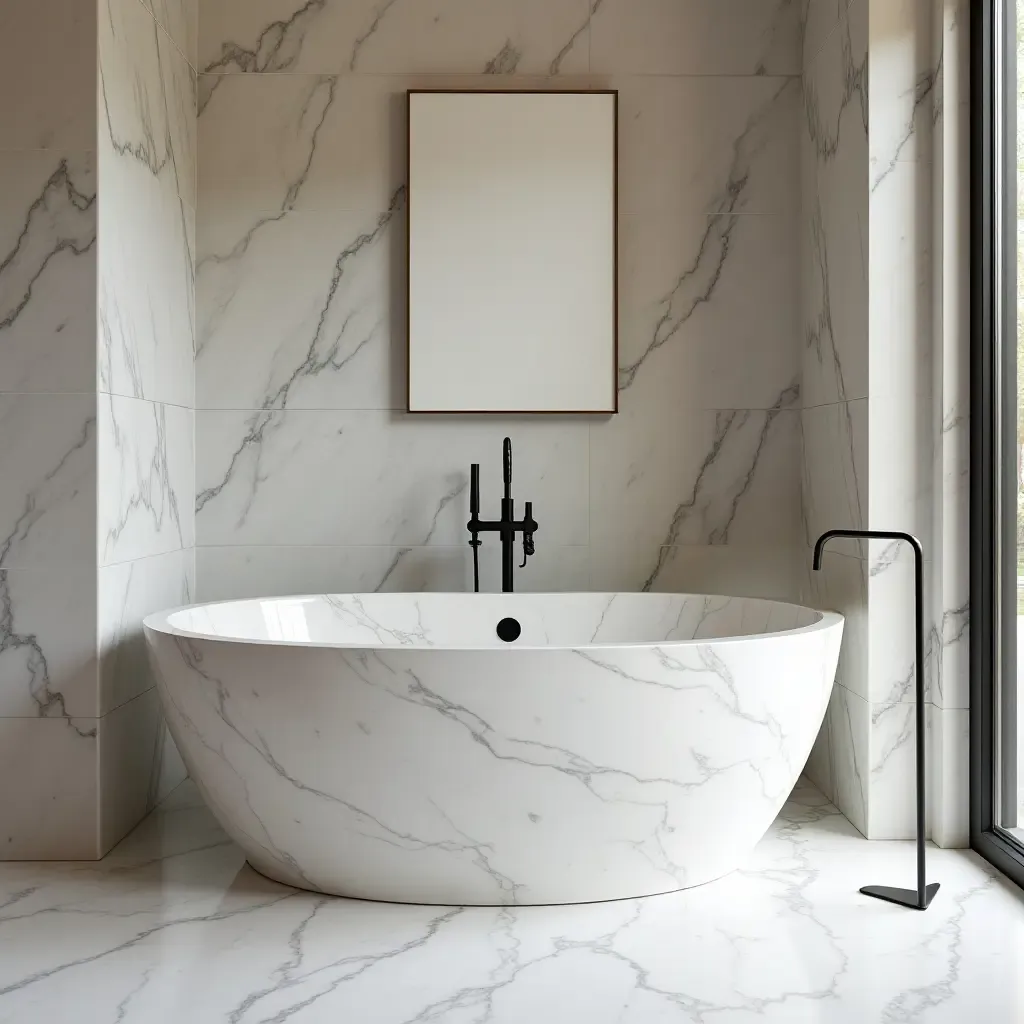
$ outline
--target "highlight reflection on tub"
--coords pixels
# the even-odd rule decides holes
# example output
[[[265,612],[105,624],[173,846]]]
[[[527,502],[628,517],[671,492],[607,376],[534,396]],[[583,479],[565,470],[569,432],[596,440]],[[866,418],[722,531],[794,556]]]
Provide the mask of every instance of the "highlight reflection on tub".
[[[569,903],[653,894],[707,882],[734,869],[770,826],[802,770],[828,705],[843,628],[843,617],[781,603],[739,598],[646,594],[370,594],[248,600],[196,606],[148,617],[145,627],[167,721],[193,778],[218,819],[260,873],[297,887],[377,900],[466,905]],[[496,624],[507,617],[518,620],[522,633],[511,644],[497,637]]]

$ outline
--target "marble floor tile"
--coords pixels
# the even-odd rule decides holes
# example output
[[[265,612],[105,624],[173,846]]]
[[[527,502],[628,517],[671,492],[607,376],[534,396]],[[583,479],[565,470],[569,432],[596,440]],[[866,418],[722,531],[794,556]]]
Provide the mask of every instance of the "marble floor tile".
[[[186,783],[100,864],[6,864],[0,868],[0,1021],[102,1022],[315,1022],[492,1024],[660,1024],[664,1022],[926,1022],[1021,1019],[1024,998],[1017,980],[1024,938],[1024,902],[1019,891],[971,853],[935,850],[929,872],[943,887],[924,915],[869,900],[856,890],[865,883],[909,884],[914,860],[909,844],[866,842],[813,787],[803,782],[744,867],[716,883],[667,896],[570,907],[476,908],[421,907],[345,900],[289,889],[253,873]]]

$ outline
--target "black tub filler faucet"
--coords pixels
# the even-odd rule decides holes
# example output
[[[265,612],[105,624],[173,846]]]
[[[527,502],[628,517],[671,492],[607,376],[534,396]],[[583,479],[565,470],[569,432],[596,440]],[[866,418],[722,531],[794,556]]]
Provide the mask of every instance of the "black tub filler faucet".
[[[923,571],[924,554],[921,543],[911,534],[900,531],[850,530],[828,530],[817,539],[814,549],[812,567],[816,572],[821,570],[823,552],[827,543],[834,538],[873,539],[904,542],[913,547],[915,562],[915,645],[916,793],[916,850],[917,882],[916,889],[877,885],[863,886],[859,892],[884,901],[922,911],[927,910],[939,888],[939,883],[927,883],[925,842],[926,822],[926,721],[925,717],[924,636],[923,610],[924,606]]]
[[[532,502],[525,502],[524,518],[517,522],[514,517],[514,504],[511,494],[512,468],[512,448],[510,438],[505,437],[503,448],[503,463],[504,493],[501,503],[501,518],[497,521],[486,521],[479,518],[480,505],[479,464],[471,464],[470,501],[470,519],[467,524],[471,537],[469,543],[473,550],[474,572],[474,592],[479,592],[479,561],[480,533],[495,532],[500,534],[502,549],[502,592],[513,592],[513,576],[515,564],[514,547],[516,535],[521,532],[523,537],[523,561],[519,568],[525,567],[527,558],[535,554],[534,535],[539,526],[532,516]]]

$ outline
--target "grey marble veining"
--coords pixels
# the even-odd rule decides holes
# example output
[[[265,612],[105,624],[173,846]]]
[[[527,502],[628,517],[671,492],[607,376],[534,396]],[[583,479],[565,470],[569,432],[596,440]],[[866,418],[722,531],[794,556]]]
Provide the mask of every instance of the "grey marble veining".
[[[616,88],[621,103],[620,419],[568,425],[493,418],[494,432],[525,446],[516,466],[537,509],[546,509],[541,561],[524,572],[525,588],[685,588],[688,571],[707,588],[795,597],[792,565],[799,557],[799,389],[798,250],[791,224],[799,204],[799,4],[793,0],[668,3],[663,0],[529,0],[525,3],[381,0],[212,0],[204,5],[199,51],[196,384],[198,593],[252,592],[258,581],[290,591],[316,589],[462,588],[469,577],[463,543],[465,460],[488,463],[487,446],[470,443],[477,425],[406,419],[404,274],[405,190],[404,93],[407,88]]]
[[[527,0],[512,7],[496,1],[438,0],[433,4],[410,5],[399,0],[360,0],[353,4],[334,0],[264,0],[257,4],[240,3],[236,0],[216,0],[204,9],[204,28],[199,61],[204,72],[222,74],[272,72],[418,72],[515,74],[587,71],[592,0]]]
[[[95,371],[95,252],[97,229],[95,156],[91,153],[71,154],[43,151],[0,151],[0,174],[5,200],[0,211],[0,388],[4,391],[89,391]]]
[[[139,0],[108,0],[99,38],[100,100],[99,168],[106,194],[100,205],[99,302],[100,323],[98,389],[107,393],[192,406],[194,393],[194,292],[196,177],[196,115],[195,74],[179,50]]]
[[[0,495],[0,568],[35,568],[60,565],[91,565],[94,561],[97,493],[95,471],[97,427],[94,395],[0,394],[0,433],[9,438],[32,438],[34,444],[9,444],[0,449],[0,475],[6,483]]]

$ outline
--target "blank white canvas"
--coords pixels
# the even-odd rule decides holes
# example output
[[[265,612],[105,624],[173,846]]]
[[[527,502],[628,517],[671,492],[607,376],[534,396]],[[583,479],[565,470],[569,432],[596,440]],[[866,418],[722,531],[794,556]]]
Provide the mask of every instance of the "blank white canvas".
[[[409,272],[409,410],[425,412],[613,412],[615,405],[615,187],[615,96],[605,93],[415,93],[410,95]]]

